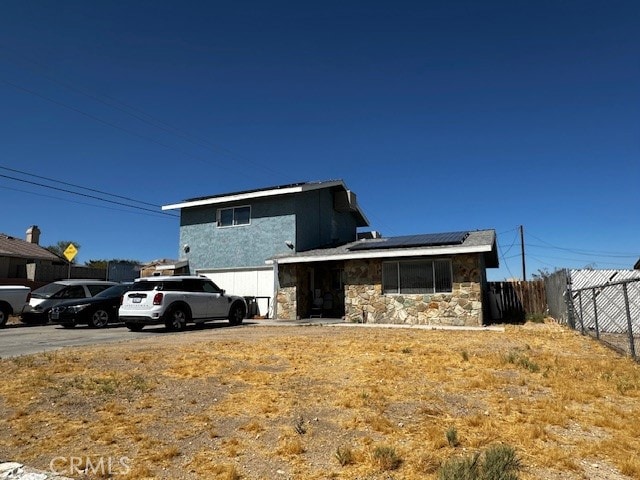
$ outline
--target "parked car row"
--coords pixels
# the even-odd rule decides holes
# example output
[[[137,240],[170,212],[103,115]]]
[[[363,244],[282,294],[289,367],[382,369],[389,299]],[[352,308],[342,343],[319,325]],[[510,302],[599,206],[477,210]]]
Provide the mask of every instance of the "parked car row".
[[[35,324],[47,323],[49,319],[52,308],[62,304],[72,303],[85,300],[94,296],[112,286],[117,285],[116,282],[97,280],[87,280],[70,279],[50,283],[31,292],[31,297],[29,303],[21,313],[21,319],[24,323]]]
[[[189,323],[202,324],[209,321],[227,319],[231,325],[240,325],[247,314],[247,306],[244,297],[229,295],[208,278],[203,276],[157,276],[138,279],[130,283],[119,283],[97,280],[64,280],[51,283],[31,292],[29,303],[23,309],[20,315],[23,323],[57,323],[66,328],[72,328],[82,323],[95,328],[105,328],[109,323],[122,322],[132,331],[140,331],[146,325],[164,324],[168,330],[181,330]]]

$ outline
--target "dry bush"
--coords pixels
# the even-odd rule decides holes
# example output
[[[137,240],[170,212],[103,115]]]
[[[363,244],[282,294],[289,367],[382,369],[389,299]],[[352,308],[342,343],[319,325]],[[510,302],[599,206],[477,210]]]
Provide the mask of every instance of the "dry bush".
[[[299,455],[305,452],[304,444],[299,436],[294,434],[289,433],[285,433],[279,438],[277,452],[281,455],[289,456],[294,455]]]
[[[387,445],[377,445],[372,452],[372,462],[382,471],[396,470],[401,465],[402,461],[394,448]]]

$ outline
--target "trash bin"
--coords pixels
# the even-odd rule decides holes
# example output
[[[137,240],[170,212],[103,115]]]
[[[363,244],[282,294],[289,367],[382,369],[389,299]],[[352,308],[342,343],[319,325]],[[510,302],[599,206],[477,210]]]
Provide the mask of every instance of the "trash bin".
[[[246,318],[250,319],[254,318],[254,316],[258,315],[258,305],[255,297],[251,296],[245,296],[244,298],[246,302],[247,306],[247,311]]]

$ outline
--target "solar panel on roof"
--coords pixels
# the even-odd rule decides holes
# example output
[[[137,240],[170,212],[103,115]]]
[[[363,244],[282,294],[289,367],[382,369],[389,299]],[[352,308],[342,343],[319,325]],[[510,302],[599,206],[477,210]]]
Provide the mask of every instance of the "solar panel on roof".
[[[393,237],[371,241],[365,241],[348,248],[352,251],[380,249],[421,247],[436,246],[457,245],[462,244],[469,234],[469,232],[463,231],[458,232],[453,232],[413,235]]]

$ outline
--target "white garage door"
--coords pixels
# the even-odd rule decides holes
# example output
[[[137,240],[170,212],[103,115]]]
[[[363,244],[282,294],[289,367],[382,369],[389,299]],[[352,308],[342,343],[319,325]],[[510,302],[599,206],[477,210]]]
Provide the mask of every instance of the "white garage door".
[[[266,268],[246,270],[200,270],[195,273],[204,275],[213,280],[220,288],[224,289],[230,294],[244,296],[256,297],[259,315],[267,316],[271,319],[273,304],[272,300],[274,285],[273,270],[270,266]]]

